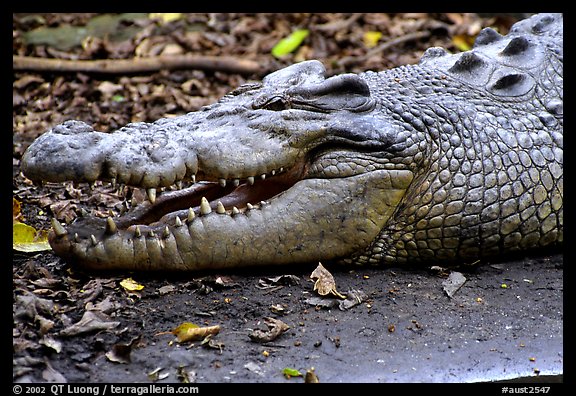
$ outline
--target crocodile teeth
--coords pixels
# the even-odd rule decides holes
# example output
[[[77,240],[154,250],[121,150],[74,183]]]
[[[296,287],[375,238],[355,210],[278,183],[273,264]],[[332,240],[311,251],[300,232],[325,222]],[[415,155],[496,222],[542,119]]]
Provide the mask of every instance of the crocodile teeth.
[[[74,236],[74,242],[78,243],[79,241],[79,237],[78,233],[75,233]]]
[[[155,237],[155,234],[153,230],[149,230],[148,232],[148,236],[152,238]]]
[[[202,197],[200,207],[200,214],[202,215],[206,215],[212,212],[211,208],[206,198],[204,197]]]
[[[140,227],[137,225],[135,228],[134,232],[134,236],[138,238],[140,238],[142,234],[141,233]]]
[[[234,179],[233,182],[234,187],[238,187],[240,183],[240,180],[238,179]]]
[[[219,185],[222,187],[226,187],[226,179],[219,179]]]
[[[64,236],[68,234],[67,230],[54,218],[52,218],[51,223],[56,235],[59,237],[60,237]]]
[[[240,213],[240,212],[238,208],[234,206],[232,209],[232,215],[236,215]]]
[[[254,177],[251,176],[247,178],[247,182],[249,185],[253,185],[254,183]]]
[[[117,232],[117,227],[114,221],[111,217],[107,217],[106,222],[106,233],[109,234],[113,234]]]
[[[216,212],[219,214],[224,214],[226,211],[221,201],[218,201],[217,204]]]
[[[196,183],[196,176],[195,174],[191,176],[191,181],[192,183]]]
[[[165,226],[165,228],[163,232],[162,236],[164,239],[169,237],[170,235],[170,231],[168,227],[169,226]]]
[[[96,246],[98,242],[96,238],[92,233],[90,236],[90,239],[93,245]]]
[[[187,222],[190,223],[194,220],[195,216],[195,213],[191,207],[188,211]]]
[[[265,180],[266,176],[266,174],[263,174],[260,176],[261,180]]]
[[[248,210],[252,210],[254,208],[252,204],[251,203],[247,203],[246,207],[247,207]]]
[[[155,203],[156,197],[156,189],[154,188],[148,188],[146,191],[148,199],[152,204]]]
[[[179,227],[182,226],[182,223],[179,217],[180,216],[176,216],[175,221],[175,227]]]

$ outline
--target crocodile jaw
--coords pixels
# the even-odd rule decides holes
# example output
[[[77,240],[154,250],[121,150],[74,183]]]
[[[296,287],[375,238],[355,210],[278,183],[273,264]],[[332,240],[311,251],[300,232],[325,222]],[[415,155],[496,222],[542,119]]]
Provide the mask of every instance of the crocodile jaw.
[[[103,231],[99,237],[80,237],[71,229],[66,231],[57,225],[50,235],[51,246],[57,254],[77,262],[87,269],[164,270],[192,270],[263,265],[311,262],[345,257],[366,247],[375,239],[400,202],[413,177],[409,170],[380,170],[338,179],[307,179],[299,181],[287,190],[272,198],[259,208],[237,213],[201,210],[201,214],[191,219],[175,219],[169,226],[161,222],[156,230],[142,231],[133,226],[121,230],[112,223],[101,222]]]

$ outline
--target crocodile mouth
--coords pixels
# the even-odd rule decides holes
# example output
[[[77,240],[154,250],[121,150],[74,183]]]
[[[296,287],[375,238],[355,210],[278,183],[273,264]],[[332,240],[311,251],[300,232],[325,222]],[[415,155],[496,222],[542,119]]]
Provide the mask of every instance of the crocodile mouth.
[[[205,216],[213,213],[231,216],[242,215],[251,210],[258,209],[269,204],[272,199],[295,185],[302,177],[301,167],[293,167],[287,171],[281,168],[259,176],[240,179],[209,181],[211,178],[199,172],[194,179],[209,179],[196,182],[187,188],[173,191],[166,191],[151,200],[144,201],[122,216],[114,219],[118,227],[124,229],[138,225],[148,230],[160,227],[165,224],[175,224],[177,216],[181,222],[190,221],[199,216]]]

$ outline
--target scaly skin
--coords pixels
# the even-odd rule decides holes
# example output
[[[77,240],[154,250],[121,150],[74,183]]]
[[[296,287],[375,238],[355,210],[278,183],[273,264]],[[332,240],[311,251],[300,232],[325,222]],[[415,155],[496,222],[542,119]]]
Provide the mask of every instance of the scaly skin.
[[[266,76],[261,84],[247,84],[227,95],[217,103],[194,113],[153,123],[130,124],[111,134],[97,132],[85,123],[71,120],[45,133],[30,146],[22,160],[22,171],[32,180],[63,181],[106,180],[146,188],[150,200],[117,219],[81,218],[67,228],[54,221],[49,241],[57,254],[88,269],[189,270],[260,265],[289,264],[330,260],[361,264],[437,262],[443,264],[468,262],[493,255],[561,245],[563,236],[563,82],[562,15],[542,14],[516,24],[506,38],[487,28],[479,35],[474,50],[453,56],[438,48],[429,48],[418,65],[406,66],[378,73],[348,74],[325,78],[323,65],[316,61],[302,62]],[[156,190],[185,180],[197,181],[188,189],[158,194]]]

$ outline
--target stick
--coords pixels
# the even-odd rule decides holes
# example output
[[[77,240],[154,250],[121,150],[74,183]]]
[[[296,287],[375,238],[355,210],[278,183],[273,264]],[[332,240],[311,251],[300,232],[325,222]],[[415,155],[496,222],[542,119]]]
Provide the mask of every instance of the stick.
[[[163,69],[196,69],[222,71],[232,73],[249,74],[258,73],[261,69],[259,64],[250,60],[228,57],[185,55],[172,55],[144,58],[122,59],[87,60],[73,60],[53,59],[19,56],[13,56],[13,70],[49,71],[54,72],[86,72],[114,74],[123,74],[156,71]]]

